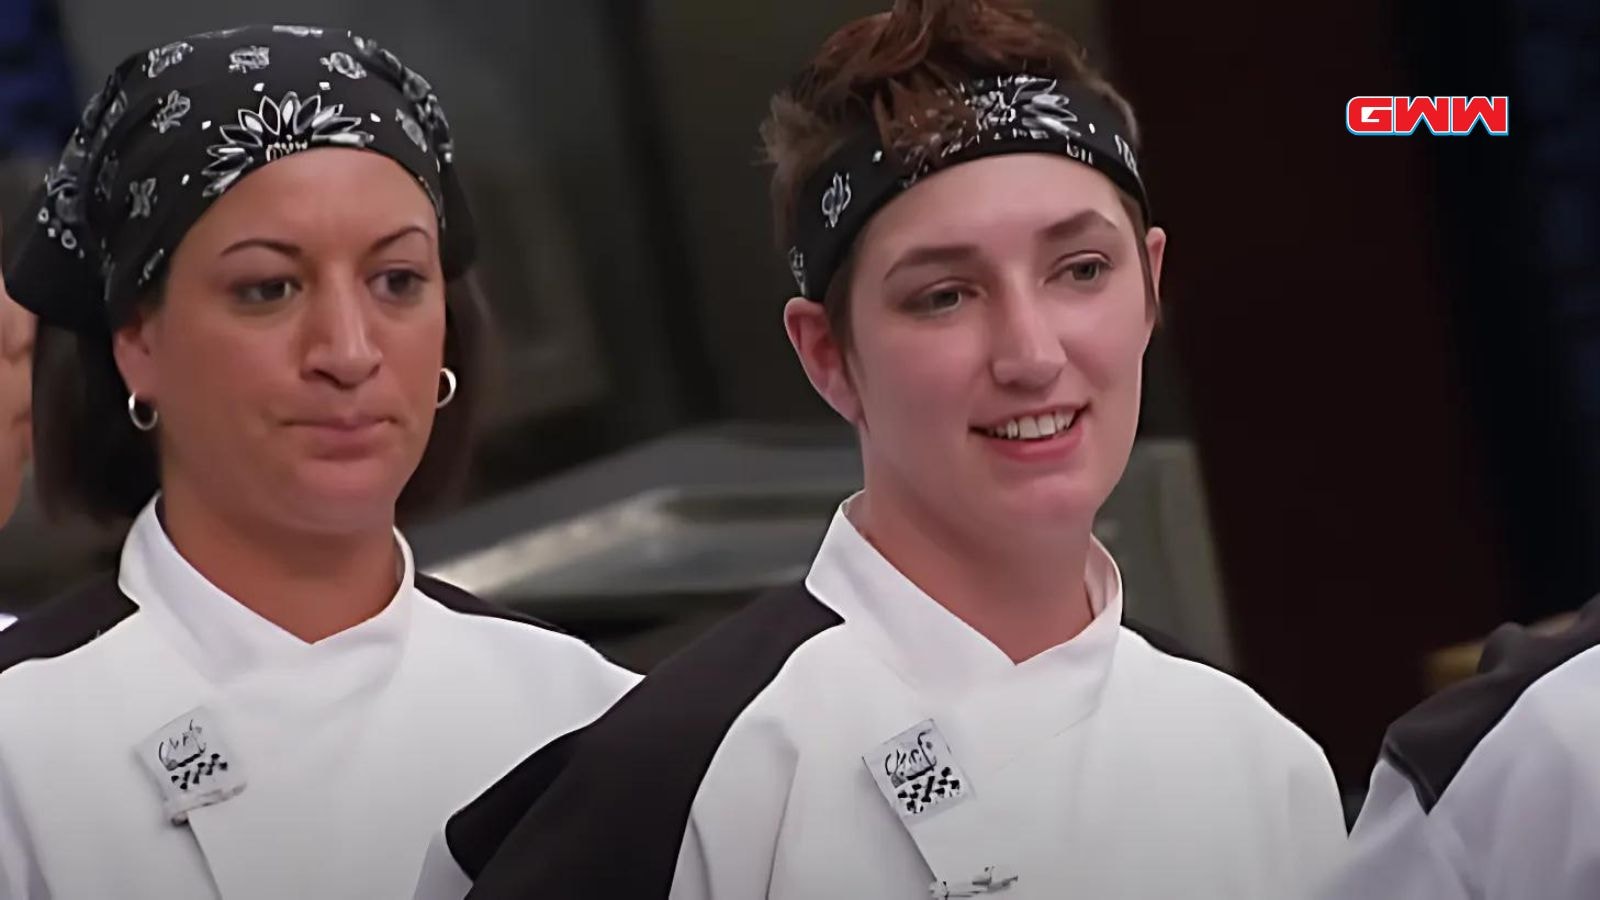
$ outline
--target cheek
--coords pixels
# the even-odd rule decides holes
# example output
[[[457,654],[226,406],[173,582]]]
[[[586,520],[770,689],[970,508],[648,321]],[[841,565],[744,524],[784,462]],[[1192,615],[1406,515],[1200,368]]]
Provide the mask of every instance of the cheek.
[[[271,405],[273,397],[282,391],[284,383],[296,376],[280,337],[272,334],[198,333],[193,338],[163,345],[158,363],[160,374],[158,405],[181,408],[182,413],[213,418],[250,412]]]
[[[951,415],[965,416],[973,386],[988,376],[980,343],[968,329],[914,324],[907,327],[883,329],[866,342],[858,342],[857,385],[870,422],[877,419],[911,422],[947,421]]]
[[[410,322],[395,328],[386,336],[384,354],[386,367],[397,381],[408,400],[415,406],[431,408],[444,389],[442,382],[444,327],[442,313],[437,322],[427,321]]]
[[[1109,393],[1138,392],[1142,363],[1152,325],[1141,296],[1137,298],[1119,297],[1113,302],[1100,305],[1089,316],[1074,316],[1062,329],[1067,356],[1095,390]]]
[[[218,339],[161,347],[159,394],[155,401],[162,423],[156,433],[162,449],[178,466],[210,473],[204,477],[230,483],[281,468],[283,447],[274,423],[289,409],[285,379],[294,377],[292,371],[285,372],[285,357],[270,351],[260,340],[247,341]],[[218,465],[215,460],[232,460],[234,464]]]

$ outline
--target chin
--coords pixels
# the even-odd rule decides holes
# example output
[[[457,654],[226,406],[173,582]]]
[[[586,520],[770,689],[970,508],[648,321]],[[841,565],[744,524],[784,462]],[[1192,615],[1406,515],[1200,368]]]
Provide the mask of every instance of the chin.
[[[316,531],[347,532],[392,524],[396,503],[405,482],[386,467],[349,464],[335,466],[320,466],[301,473],[293,490],[292,510],[295,516]]]
[[[1088,473],[1079,472],[1037,480],[1007,492],[995,513],[1000,521],[1044,529],[1056,528],[1091,522],[1109,493],[1108,487],[1088,477]]]
[[[394,526],[394,502],[361,504],[336,502],[314,509],[299,509],[292,512],[295,529],[303,533],[337,537],[357,536],[382,529],[386,530]]]

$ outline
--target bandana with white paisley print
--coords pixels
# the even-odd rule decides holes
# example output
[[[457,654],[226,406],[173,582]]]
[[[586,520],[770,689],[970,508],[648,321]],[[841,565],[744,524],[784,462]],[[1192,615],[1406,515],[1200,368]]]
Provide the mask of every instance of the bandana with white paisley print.
[[[31,226],[12,236],[6,280],[14,297],[48,323],[79,331],[103,332],[121,325],[137,297],[155,282],[182,238],[214,200],[255,169],[296,152],[327,146],[363,149],[387,155],[409,171],[432,200],[440,220],[442,260],[447,278],[462,274],[472,262],[475,242],[471,218],[454,167],[454,150],[447,119],[430,83],[372,41],[346,31],[308,26],[258,25],[193,36],[133,55],[119,65],[84,112],[57,165],[48,172]]]

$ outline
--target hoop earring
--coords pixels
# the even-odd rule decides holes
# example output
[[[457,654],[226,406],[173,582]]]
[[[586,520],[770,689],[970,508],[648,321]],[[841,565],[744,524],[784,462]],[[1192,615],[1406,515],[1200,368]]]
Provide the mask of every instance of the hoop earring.
[[[446,393],[436,401],[436,409],[441,409],[450,404],[456,395],[458,383],[456,374],[448,367],[442,367],[441,374],[446,386]]]
[[[136,394],[130,393],[127,405],[128,415],[135,428],[142,432],[148,432],[154,429],[159,422],[159,411],[152,406],[146,405],[149,410],[149,415],[142,418],[139,410],[141,406]]]

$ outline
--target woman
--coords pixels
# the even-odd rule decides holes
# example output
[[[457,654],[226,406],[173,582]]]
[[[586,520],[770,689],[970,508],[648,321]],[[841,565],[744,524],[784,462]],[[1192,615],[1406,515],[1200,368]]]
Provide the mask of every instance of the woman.
[[[417,572],[395,518],[435,495],[464,456],[483,328],[475,307],[446,291],[466,274],[474,248],[445,116],[429,84],[371,41],[332,29],[264,25],[187,38],[127,59],[90,107],[47,184],[44,202],[9,274],[12,291],[49,326],[77,331],[81,363],[66,382],[42,384],[38,424],[40,479],[47,504],[133,519],[116,576],[95,580],[0,636],[0,895],[8,898],[394,897],[411,890],[429,836],[446,816],[535,745],[592,720],[634,681],[582,643],[510,615]]]
[[[426,867],[424,887],[440,897],[476,878],[472,897],[780,898],[978,896],[1285,900],[1306,895],[1344,840],[1336,783],[1318,746],[1226,674],[1165,654],[1123,625],[1121,576],[1090,525],[1125,467],[1137,427],[1142,359],[1154,324],[1166,235],[1149,222],[1131,111],[1066,38],[1017,5],[996,0],[901,0],[890,13],[856,21],[832,35],[806,74],[775,100],[763,133],[776,168],[772,194],[800,293],[783,312],[790,340],[813,386],[859,433],[866,487],[838,511],[803,586],[762,599],[653,674],[595,725],[539,752],[452,821]]]

